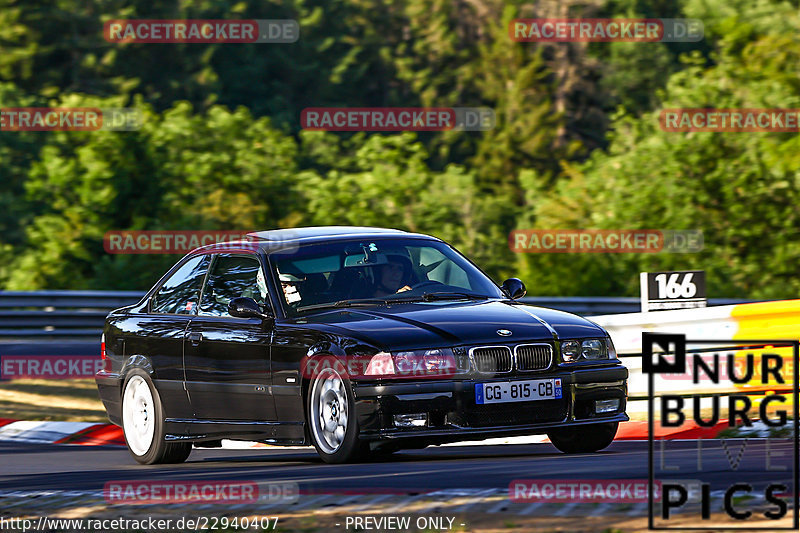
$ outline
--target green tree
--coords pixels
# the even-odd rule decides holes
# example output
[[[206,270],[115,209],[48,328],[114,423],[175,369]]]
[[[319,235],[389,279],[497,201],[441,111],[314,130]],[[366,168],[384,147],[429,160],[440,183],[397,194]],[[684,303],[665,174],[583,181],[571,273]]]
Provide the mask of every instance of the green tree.
[[[195,114],[185,102],[161,114],[140,103],[146,114],[143,129],[132,132],[62,132],[42,133],[43,145],[25,183],[26,199],[36,214],[25,229],[25,237],[7,275],[7,289],[24,290],[48,288],[144,288],[176,258],[166,257],[106,255],[102,238],[107,231],[126,229],[212,229],[251,230],[278,226],[298,207],[293,182],[296,171],[296,144],[291,137],[272,127],[269,118],[254,119],[244,108],[234,111],[214,106],[205,114]],[[120,101],[70,95],[51,105],[69,107],[119,107]]]
[[[702,268],[708,270],[711,296],[766,298],[796,297],[800,284],[794,265],[800,258],[798,201],[800,196],[800,137],[791,133],[673,133],[660,130],[657,111],[638,117],[621,116],[616,120],[608,153],[596,152],[586,164],[570,169],[570,179],[559,185],[537,209],[538,227],[555,227],[701,229],[705,235],[705,251],[697,254],[625,254],[609,256],[522,257],[531,274],[548,279],[547,288],[561,294],[636,294],[639,270]],[[698,52],[685,59],[684,69],[672,75],[662,97],[661,108],[799,108],[800,101],[797,71],[800,61],[800,39],[784,30],[800,23],[799,11],[785,8],[768,12],[746,9],[706,25],[712,34],[720,36],[710,64]],[[719,28],[738,28],[728,34]]]

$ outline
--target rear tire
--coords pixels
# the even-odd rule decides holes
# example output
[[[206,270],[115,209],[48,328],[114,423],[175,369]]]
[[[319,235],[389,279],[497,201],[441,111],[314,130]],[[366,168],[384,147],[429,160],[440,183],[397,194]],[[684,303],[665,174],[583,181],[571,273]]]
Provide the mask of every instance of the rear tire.
[[[158,392],[149,377],[144,371],[137,369],[131,372],[127,378],[122,392],[122,425],[126,443],[129,451],[136,461],[142,464],[158,464],[183,463],[191,453],[191,443],[179,442],[165,442],[163,409]]]
[[[599,451],[609,446],[613,441],[618,428],[618,422],[606,423],[588,425],[584,425],[553,430],[547,434],[552,444],[559,450],[564,453],[570,454],[577,453],[590,453]]]

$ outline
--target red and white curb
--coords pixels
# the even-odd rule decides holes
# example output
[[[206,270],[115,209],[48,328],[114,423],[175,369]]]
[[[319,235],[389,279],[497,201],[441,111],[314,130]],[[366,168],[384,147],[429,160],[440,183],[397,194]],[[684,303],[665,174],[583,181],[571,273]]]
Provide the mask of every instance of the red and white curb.
[[[121,429],[116,426],[109,424],[82,422],[21,421],[4,420],[0,420],[0,441],[5,442],[93,445],[124,445],[124,440]]]
[[[66,444],[90,446],[97,445],[124,446],[125,443],[121,427],[110,424],[79,422],[20,421],[0,419],[0,442]],[[713,438],[723,429],[727,427],[727,421],[723,421],[711,428],[703,428],[690,423],[677,428],[664,428],[656,427],[656,438],[670,440],[708,438]],[[474,441],[466,441],[448,444],[443,446],[504,445],[538,444],[550,442],[545,435],[526,436],[502,438]],[[624,441],[648,440],[648,423],[639,421],[621,423],[615,440]],[[282,448],[287,449],[307,449],[310,447],[296,446],[291,447],[273,446],[261,443],[223,440],[222,449]]]

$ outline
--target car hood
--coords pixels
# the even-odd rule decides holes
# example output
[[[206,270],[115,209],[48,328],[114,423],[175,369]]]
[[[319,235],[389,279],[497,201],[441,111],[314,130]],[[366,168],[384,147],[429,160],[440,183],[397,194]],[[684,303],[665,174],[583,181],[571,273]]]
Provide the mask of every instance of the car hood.
[[[359,308],[326,312],[306,318],[305,323],[332,326],[339,331],[389,349],[407,349],[446,345],[508,343],[523,341],[607,336],[605,330],[589,320],[569,313],[505,301],[469,302],[453,302],[408,303],[364,309]],[[501,336],[497,330],[509,330],[511,335]]]

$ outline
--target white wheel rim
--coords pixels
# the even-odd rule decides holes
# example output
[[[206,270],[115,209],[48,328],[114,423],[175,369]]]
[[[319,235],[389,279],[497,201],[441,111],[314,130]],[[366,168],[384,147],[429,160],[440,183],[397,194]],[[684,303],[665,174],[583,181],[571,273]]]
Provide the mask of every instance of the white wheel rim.
[[[311,424],[315,439],[319,447],[327,454],[333,454],[341,447],[346,435],[348,420],[348,400],[344,382],[337,372],[331,369],[324,369],[314,382],[311,398]]]
[[[123,429],[128,446],[133,453],[138,456],[145,455],[149,450],[153,441],[155,429],[155,413],[153,397],[147,382],[140,376],[134,376],[127,383],[123,396]]]

